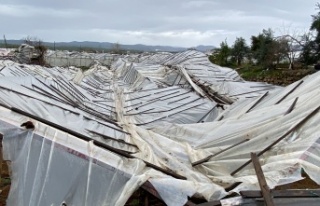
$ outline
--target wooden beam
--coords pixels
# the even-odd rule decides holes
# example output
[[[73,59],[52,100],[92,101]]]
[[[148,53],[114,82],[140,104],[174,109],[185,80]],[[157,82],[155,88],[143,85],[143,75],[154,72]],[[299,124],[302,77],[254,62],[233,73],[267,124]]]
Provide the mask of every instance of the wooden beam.
[[[220,121],[225,117],[223,115],[216,121]]]
[[[187,178],[183,176],[171,171],[167,169],[165,169],[154,164],[141,159],[146,165],[147,166],[159,171],[163,172],[163,173],[171,176],[177,179],[179,179],[186,180]]]
[[[93,141],[94,145],[102,148],[107,150],[124,157],[129,158],[133,158],[140,159],[135,157],[129,153],[123,150],[116,148],[110,146],[102,142],[95,140],[94,140],[90,137],[77,132],[77,131],[72,130],[65,127],[49,121],[43,118],[34,115],[14,107],[9,108],[10,110],[17,113],[31,118],[35,120],[67,133],[85,141]],[[146,165],[147,166],[162,172],[175,178],[180,179],[186,180],[187,178],[181,175],[177,174],[172,171],[165,169],[154,164],[146,161],[142,159],[139,160],[142,160]],[[0,106],[2,106],[1,102]]]
[[[303,80],[301,81],[292,89],[278,101],[274,104],[279,104],[281,102],[290,94],[300,86],[304,81]]]
[[[236,182],[224,188],[226,192],[228,192],[232,190],[242,183],[243,182]]]
[[[256,108],[256,104],[257,105],[268,95],[269,91],[268,91],[258,99],[246,112],[247,113],[251,111],[255,106]]]
[[[272,194],[274,198],[293,198],[291,197],[300,198],[320,198],[320,189],[294,189],[292,190],[272,190]],[[257,190],[251,190],[247,191],[241,191],[240,193],[242,197],[247,198],[261,198],[262,196],[262,195],[261,191]]]
[[[221,202],[218,200],[214,201],[212,201],[204,203],[199,204],[196,206],[221,206]]]
[[[149,181],[146,182],[140,187],[145,190],[157,198],[162,201],[162,199],[158,192],[157,191]]]
[[[265,202],[266,206],[274,206],[273,198],[272,198],[269,187],[268,186],[263,172],[257,155],[255,153],[251,153],[251,157],[254,167],[258,180],[263,197]]]
[[[296,97],[294,101],[289,108],[285,113],[284,115],[286,115],[292,112],[296,104],[296,102],[297,102],[299,97]]]
[[[214,154],[210,155],[209,156],[205,158],[192,163],[192,165],[193,167],[208,161],[213,157],[218,155],[226,151],[239,145],[250,140],[251,139],[246,139],[240,142],[230,146]]]

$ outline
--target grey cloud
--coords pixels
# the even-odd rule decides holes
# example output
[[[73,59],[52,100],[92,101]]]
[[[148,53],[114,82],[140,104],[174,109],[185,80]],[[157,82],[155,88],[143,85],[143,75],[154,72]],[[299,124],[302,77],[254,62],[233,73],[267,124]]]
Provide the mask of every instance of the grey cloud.
[[[45,40],[55,39],[59,41],[79,40],[102,41],[112,41],[116,40],[122,43],[143,43],[168,45],[178,44],[182,46],[194,46],[198,44],[204,44],[217,45],[226,38],[232,42],[237,35],[249,39],[251,35],[256,35],[264,28],[278,28],[288,24],[293,27],[308,28],[311,22],[311,14],[315,13],[315,1],[295,0],[287,1],[271,0],[267,1],[259,0],[243,0],[239,1],[229,0],[116,0],[50,0],[46,1],[40,0],[0,0],[0,23],[5,29],[4,33],[10,38],[16,38],[21,36],[36,35]]]

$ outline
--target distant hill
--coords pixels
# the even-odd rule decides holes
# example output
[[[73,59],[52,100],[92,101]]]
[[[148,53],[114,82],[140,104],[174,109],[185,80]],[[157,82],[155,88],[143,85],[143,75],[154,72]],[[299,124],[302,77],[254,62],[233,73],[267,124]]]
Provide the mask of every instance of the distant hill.
[[[104,50],[110,50],[114,48],[114,43],[106,42],[98,42],[84,41],[80,42],[76,41],[71,41],[73,42],[55,42],[55,47],[57,48],[74,49],[78,50],[81,48],[86,48]],[[163,46],[153,46],[140,44],[130,45],[120,44],[120,49],[125,50],[137,51],[152,52],[158,51],[177,52],[184,51],[188,49],[188,48],[183,47]],[[192,48],[200,51],[205,52],[207,51],[216,48],[213,46],[208,46],[201,45]],[[24,42],[22,41],[24,40],[7,40],[7,43],[13,45],[19,45]],[[54,43],[48,42],[42,42],[48,47],[52,48],[54,47]],[[0,43],[3,44],[3,40],[0,40]]]

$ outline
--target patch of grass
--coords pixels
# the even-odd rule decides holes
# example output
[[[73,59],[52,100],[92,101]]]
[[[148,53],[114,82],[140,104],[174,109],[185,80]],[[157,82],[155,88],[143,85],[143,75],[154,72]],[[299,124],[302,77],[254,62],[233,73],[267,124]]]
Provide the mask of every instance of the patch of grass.
[[[302,67],[297,67],[293,70],[286,68],[288,67],[273,69],[264,69],[258,66],[255,66],[249,65],[247,66],[243,66],[239,69],[237,69],[237,71],[242,78],[247,81],[254,81],[265,82],[277,85],[285,86],[299,80],[307,75],[311,74],[315,72],[316,71],[312,68],[307,69]]]
[[[244,66],[239,69],[237,69],[237,71],[240,75],[242,78],[247,79],[255,78],[259,76],[263,76],[266,71],[261,68],[257,66]]]

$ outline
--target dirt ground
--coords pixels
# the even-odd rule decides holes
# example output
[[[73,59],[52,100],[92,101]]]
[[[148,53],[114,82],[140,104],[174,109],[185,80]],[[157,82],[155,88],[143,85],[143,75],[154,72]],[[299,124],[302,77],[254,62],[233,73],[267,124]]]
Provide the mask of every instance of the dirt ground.
[[[0,184],[0,206],[2,206],[6,205],[6,199],[7,199],[10,188],[11,181],[10,178],[8,167],[6,162],[4,161],[2,161],[1,181]]]
[[[310,178],[306,173],[302,172],[302,175],[305,179],[289,184],[276,187],[275,190],[279,190],[296,189],[320,189],[320,186],[317,184],[312,180]]]

